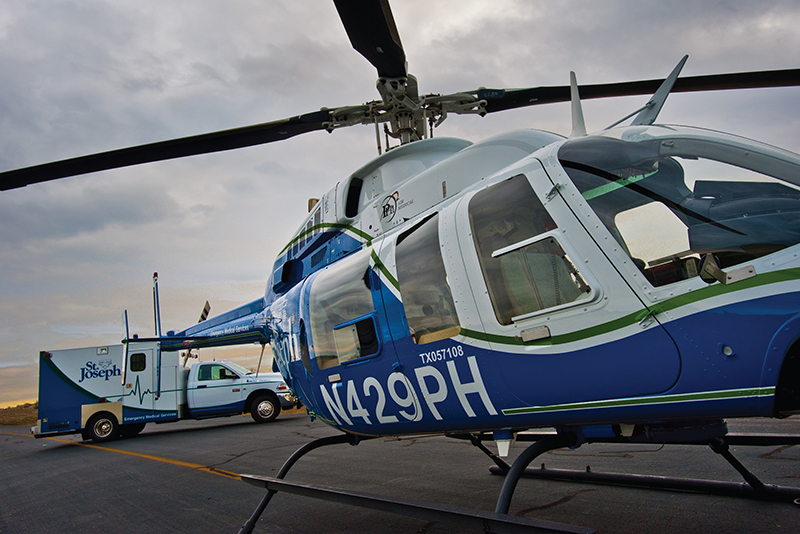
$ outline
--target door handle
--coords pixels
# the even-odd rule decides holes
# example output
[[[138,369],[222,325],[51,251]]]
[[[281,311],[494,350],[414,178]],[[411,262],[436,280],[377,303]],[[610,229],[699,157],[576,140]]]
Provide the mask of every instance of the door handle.
[[[197,389],[203,388],[205,388],[208,386],[206,385],[199,385],[198,384]]]

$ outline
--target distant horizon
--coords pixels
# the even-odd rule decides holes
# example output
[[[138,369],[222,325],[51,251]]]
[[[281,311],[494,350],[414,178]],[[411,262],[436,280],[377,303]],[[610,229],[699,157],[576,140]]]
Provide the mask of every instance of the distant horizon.
[[[14,401],[0,402],[0,409],[4,409],[7,408],[20,406],[26,404],[32,404],[38,401],[38,397],[33,397],[35,398],[30,398]]]

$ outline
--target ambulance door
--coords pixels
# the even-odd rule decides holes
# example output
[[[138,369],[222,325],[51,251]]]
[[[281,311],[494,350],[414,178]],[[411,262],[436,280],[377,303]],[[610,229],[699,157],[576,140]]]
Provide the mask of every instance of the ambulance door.
[[[157,371],[153,348],[137,348],[135,345],[129,348],[124,396],[123,397],[124,418],[125,422],[133,422],[143,417],[148,419],[152,416],[156,393],[156,383]]]
[[[179,394],[178,379],[178,355],[174,352],[166,353],[162,352],[160,360],[160,372],[156,375],[158,397],[154,399],[153,416],[155,420],[166,420],[178,418],[178,398]]]
[[[202,413],[212,414],[217,413],[232,413],[239,409],[237,405],[242,404],[242,380],[237,373],[221,362],[200,362],[197,375],[197,383],[192,392],[190,407],[195,413],[202,410]]]

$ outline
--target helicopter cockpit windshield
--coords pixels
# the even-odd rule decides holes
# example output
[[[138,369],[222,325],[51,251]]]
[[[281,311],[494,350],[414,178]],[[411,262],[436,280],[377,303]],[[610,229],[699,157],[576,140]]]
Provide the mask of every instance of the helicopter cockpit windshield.
[[[800,161],[795,157],[764,145],[764,152],[754,152],[752,143],[742,147],[736,138],[707,133],[659,128],[658,135],[649,135],[655,128],[630,128],[608,132],[608,136],[576,138],[567,142],[559,150],[559,160],[583,196],[610,232],[654,286],[661,286],[697,276],[701,257],[711,253],[722,268],[748,262],[800,243]]]

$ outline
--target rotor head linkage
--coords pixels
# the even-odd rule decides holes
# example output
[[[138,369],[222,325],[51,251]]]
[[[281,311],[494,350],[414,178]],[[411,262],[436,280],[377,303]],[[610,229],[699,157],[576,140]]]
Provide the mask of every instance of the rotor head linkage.
[[[393,78],[380,77],[376,85],[382,100],[368,102],[362,105],[341,107],[331,111],[331,120],[323,123],[323,127],[329,132],[342,127],[358,124],[373,124],[384,123],[384,131],[387,136],[399,140],[402,145],[428,137],[428,123],[431,136],[433,128],[438,127],[447,117],[449,113],[486,115],[487,100],[478,98],[477,92],[465,92],[446,95],[434,94],[419,96],[417,81],[413,75]]]

